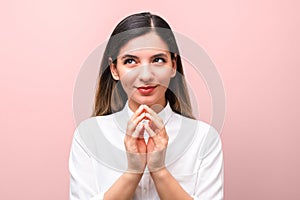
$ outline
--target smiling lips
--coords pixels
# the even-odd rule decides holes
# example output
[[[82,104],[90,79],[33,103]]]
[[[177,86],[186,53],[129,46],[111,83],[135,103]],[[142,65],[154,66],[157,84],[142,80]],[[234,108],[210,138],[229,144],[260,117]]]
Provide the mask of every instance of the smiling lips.
[[[139,87],[137,88],[139,92],[143,95],[147,95],[151,93],[152,93],[152,91],[158,86],[141,86],[143,87]]]

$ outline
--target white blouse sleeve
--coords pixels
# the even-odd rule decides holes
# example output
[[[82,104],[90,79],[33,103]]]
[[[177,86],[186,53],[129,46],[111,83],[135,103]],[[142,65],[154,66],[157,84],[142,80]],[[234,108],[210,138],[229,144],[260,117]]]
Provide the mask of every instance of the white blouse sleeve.
[[[197,181],[195,189],[195,193],[192,197],[196,200],[223,200],[223,159],[222,146],[219,134],[212,126],[210,129],[206,137],[204,145],[200,152],[200,158],[201,163],[198,172],[197,177]]]
[[[85,149],[76,128],[74,135],[69,160],[70,182],[70,200],[99,200],[103,199],[104,193],[100,191],[94,171],[95,171],[94,164],[92,159],[90,155]]]

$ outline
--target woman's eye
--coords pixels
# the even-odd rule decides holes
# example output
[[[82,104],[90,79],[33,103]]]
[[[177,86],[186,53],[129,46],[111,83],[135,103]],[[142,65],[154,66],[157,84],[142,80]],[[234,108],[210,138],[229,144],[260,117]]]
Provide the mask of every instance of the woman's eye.
[[[163,58],[156,58],[152,61],[154,62],[161,63],[165,63],[165,59]]]
[[[135,64],[136,63],[134,59],[126,59],[124,62],[124,64]]]

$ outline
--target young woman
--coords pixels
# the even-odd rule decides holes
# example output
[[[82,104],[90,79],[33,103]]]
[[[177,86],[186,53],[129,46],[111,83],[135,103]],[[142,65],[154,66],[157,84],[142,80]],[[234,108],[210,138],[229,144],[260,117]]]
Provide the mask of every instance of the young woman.
[[[71,175],[70,186],[70,199],[103,199],[107,200],[114,199],[197,199],[204,200],[223,199],[223,162],[221,142],[217,131],[208,124],[194,119],[185,81],[181,60],[175,38],[169,25],[161,17],[148,13],[140,13],[129,16],[121,21],[114,30],[107,44],[101,63],[95,101],[94,112],[92,117],[80,123],[75,132],[70,155],[69,166]]]

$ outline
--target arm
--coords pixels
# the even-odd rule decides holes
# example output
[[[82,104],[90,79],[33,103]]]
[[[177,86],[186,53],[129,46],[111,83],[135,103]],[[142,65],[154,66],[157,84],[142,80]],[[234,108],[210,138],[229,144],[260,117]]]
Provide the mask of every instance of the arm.
[[[193,199],[180,185],[176,180],[170,173],[166,168],[163,168],[159,170],[154,172],[151,172],[151,176],[154,182],[157,191],[159,195],[162,200],[166,199],[181,200],[189,200]]]
[[[93,161],[90,156],[87,152],[83,147],[80,139],[78,135],[78,130],[76,129],[73,140],[69,160],[70,182],[70,191],[69,198],[70,200],[95,199],[103,199],[103,193],[98,186],[97,180],[95,176],[95,170]]]
[[[127,133],[124,142],[127,152],[128,170],[117,179],[107,191],[103,191],[99,186],[97,181],[100,177],[96,177],[96,161],[91,156],[84,144],[79,135],[78,128],[75,132],[69,161],[69,165],[71,177],[70,184],[70,200],[81,199],[103,199],[107,200],[112,199],[130,199],[133,195],[145,169],[146,163],[146,145],[144,139],[139,137],[139,134],[144,130],[136,129],[138,124],[144,117],[142,113],[142,108],[140,108],[128,123]]]
[[[223,160],[221,140],[217,131],[211,126],[204,126],[205,128],[200,131],[206,134],[203,144],[201,141],[200,151],[197,157],[194,157],[201,163],[197,173],[197,179],[194,188],[194,192],[190,197],[176,180],[164,166],[164,153],[167,147],[168,136],[158,117],[149,109],[149,114],[145,115],[158,127],[161,127],[158,132],[154,132],[149,126],[145,125],[145,127],[150,136],[147,146],[147,163],[148,167],[151,172],[151,176],[155,184],[158,193],[161,199],[171,199],[169,198],[187,199],[216,200],[223,199]]]
[[[77,129],[76,129],[73,140],[71,150],[69,161],[70,181],[70,200],[99,200],[103,199],[107,200],[114,199],[131,199],[139,182],[141,178],[143,173],[138,173],[126,172],[121,175],[107,191],[101,190],[98,184],[98,177],[96,177],[96,173],[95,162],[84,146],[81,139],[78,134]]]
[[[191,196],[185,192],[185,191],[177,181],[170,173],[166,168],[151,172],[151,176],[155,184],[158,193],[161,199],[184,199],[207,200],[223,200],[223,161],[222,146],[220,138],[218,133],[215,129],[211,127],[208,132],[198,158],[194,159],[200,159],[201,164],[198,170],[196,183],[195,188],[195,192]]]
[[[115,200],[126,199],[131,199],[142,176],[142,174],[126,173],[124,173],[110,188],[105,194],[104,196],[104,200],[112,200],[117,199]]]
[[[71,176],[70,183],[70,200],[79,200],[88,199],[92,200],[111,199],[131,199],[138,184],[143,174],[131,173],[126,173],[122,174],[116,182],[112,185],[108,191],[101,191],[96,179],[92,160],[90,156],[84,149],[81,144],[76,131],[73,141],[69,161],[69,168]]]
[[[205,142],[202,149],[199,157],[201,164],[198,170],[197,180],[195,188],[195,193],[193,197],[198,200],[223,200],[223,183],[224,179],[223,170],[223,158],[222,145],[220,137],[217,131],[212,127],[210,127],[209,131],[206,137]]]
[[[146,130],[150,136],[147,146],[147,165],[159,196],[163,200],[167,199],[182,200],[191,200],[192,198],[181,186],[177,181],[170,173],[165,166],[165,156],[169,138],[162,120],[153,110],[146,106],[145,106],[147,111],[146,116],[150,121],[152,125],[144,124]]]
[[[143,174],[146,166],[146,144],[144,138],[139,136],[144,132],[143,127],[137,125],[145,118],[145,114],[143,111],[143,106],[140,106],[128,122],[127,127],[126,134],[124,139],[124,143],[126,150],[127,154],[128,166],[127,172],[124,173],[109,189],[105,194],[104,197],[105,200],[110,200],[131,199],[134,193]]]

